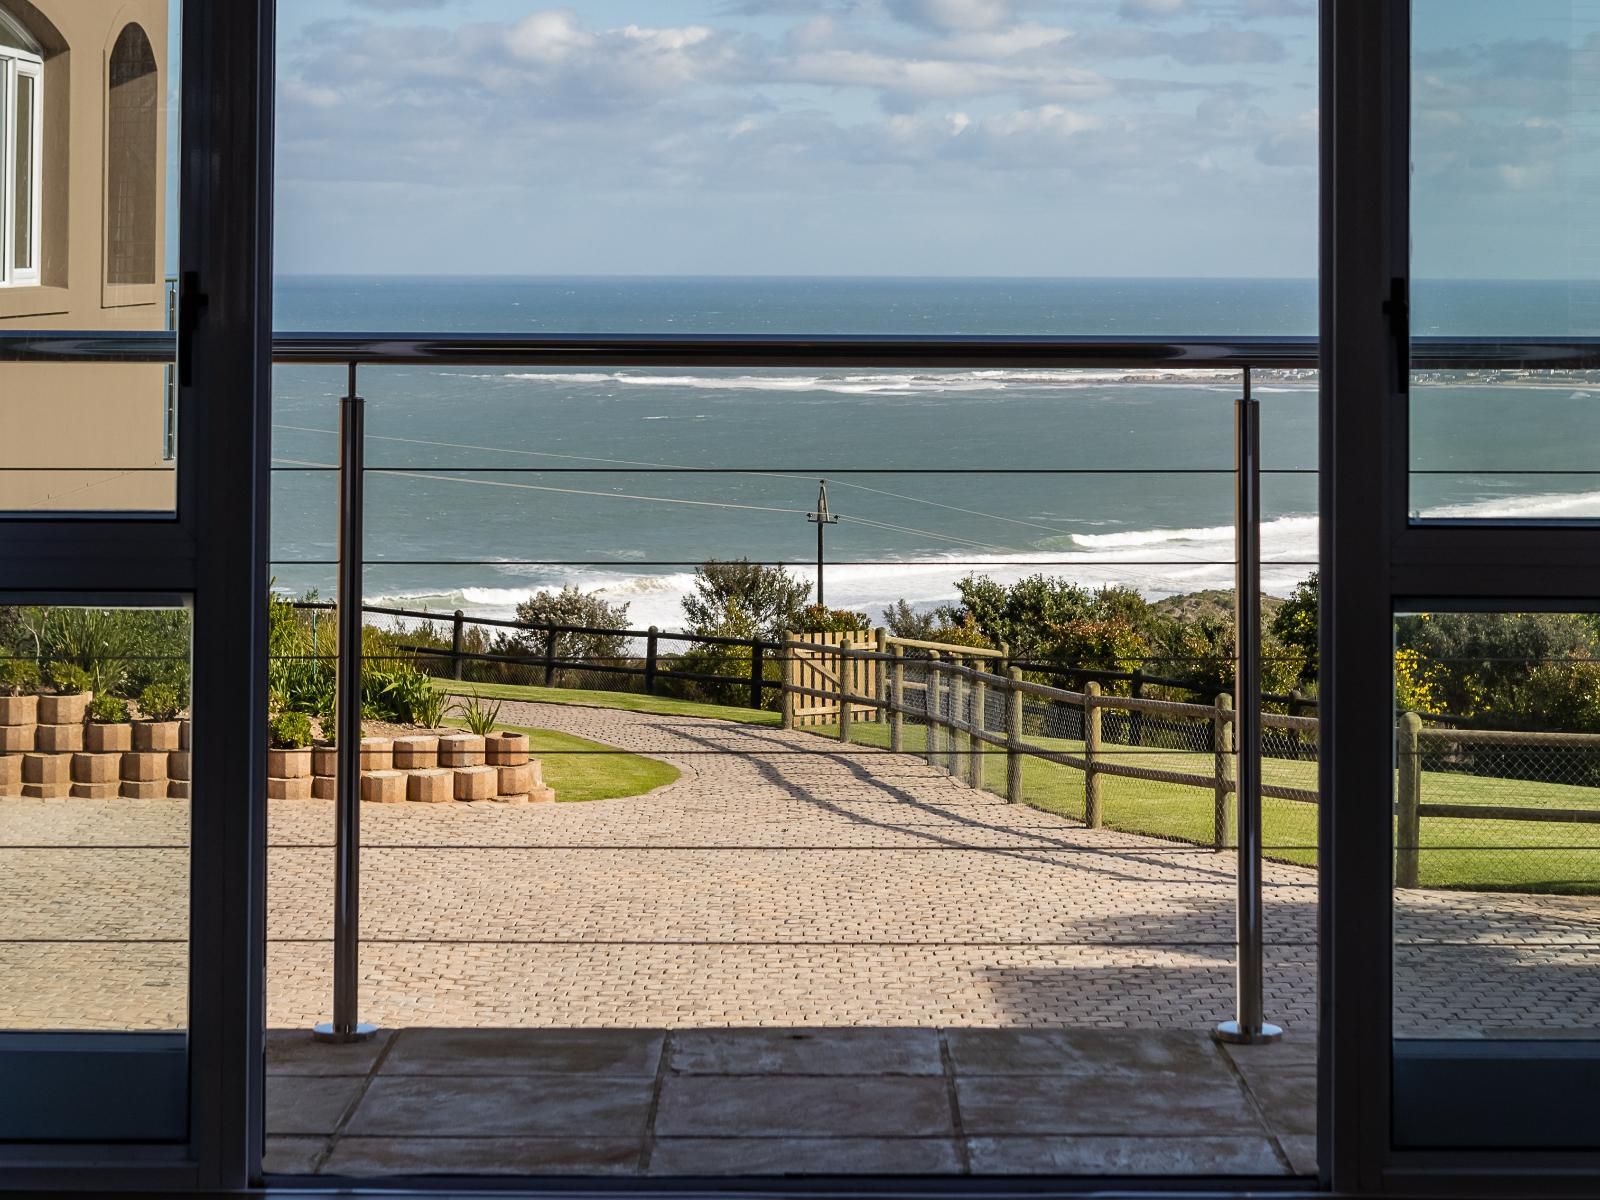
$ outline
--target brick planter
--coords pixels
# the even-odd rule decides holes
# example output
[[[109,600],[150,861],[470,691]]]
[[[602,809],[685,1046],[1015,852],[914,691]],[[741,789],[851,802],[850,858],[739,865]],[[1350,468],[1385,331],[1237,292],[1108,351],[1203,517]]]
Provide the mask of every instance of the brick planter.
[[[515,767],[523,765],[529,761],[529,737],[525,734],[509,732],[491,734],[486,740],[487,764],[499,767]]]
[[[85,718],[88,706],[92,699],[92,693],[85,692],[76,694],[47,694],[38,697],[38,723],[43,724],[80,724]]]
[[[187,782],[191,779],[192,763],[191,753],[187,751],[173,751],[168,756],[168,780]]]
[[[426,768],[410,772],[407,776],[407,800],[418,803],[448,803],[454,800],[454,787],[455,771],[443,768]]]
[[[494,798],[498,784],[498,769],[485,766],[468,766],[454,770],[454,786],[455,798],[459,801],[486,801]]]
[[[267,781],[267,793],[270,800],[309,800],[312,795],[313,780],[310,776],[289,778],[269,777]]]
[[[310,748],[290,749],[268,748],[268,774],[270,778],[285,779],[309,778],[312,774],[312,752]]]
[[[63,755],[41,754],[27,754],[22,757],[23,795],[30,798],[60,798],[68,795],[70,787],[70,759]]]
[[[439,738],[435,736],[417,736],[393,739],[393,769],[412,771],[435,769],[438,765]]]
[[[41,753],[58,754],[66,754],[84,750],[85,731],[83,724],[64,724],[60,725],[40,725],[35,727],[35,749]]]
[[[13,797],[20,794],[22,785],[22,756],[18,755],[0,756],[0,797]]]
[[[37,725],[0,725],[0,755],[14,755],[32,752],[35,748]]]
[[[503,797],[525,797],[536,784],[532,763],[525,763],[520,765],[498,767],[498,794]]]
[[[90,783],[74,782],[70,788],[70,796],[75,799],[108,800],[117,798],[120,794],[121,784],[117,781],[113,780],[108,782]]]
[[[186,751],[191,750],[191,730],[192,724],[190,719],[182,719],[179,723],[180,727],[179,738],[179,749]]]
[[[484,766],[485,762],[485,738],[471,734],[452,734],[440,737],[438,745],[438,766],[455,769]]]
[[[377,737],[366,737],[362,739],[360,755],[362,772],[384,772],[393,770],[393,739]]]
[[[120,770],[122,780],[129,782],[147,783],[160,782],[164,790],[167,777],[167,754],[156,752],[128,752],[121,755]]]
[[[336,777],[337,773],[338,754],[336,745],[331,743],[316,744],[312,749],[312,775],[318,777]]]
[[[115,784],[120,780],[122,755],[118,753],[85,753],[74,753],[71,757],[71,778],[75,784]]]
[[[38,723],[38,695],[20,695],[18,696],[0,696],[0,726],[30,726]]]
[[[325,776],[317,775],[312,778],[311,797],[320,800],[337,800],[337,779],[332,776]]]
[[[163,778],[156,780],[123,780],[119,786],[120,795],[124,798],[145,800],[166,798],[169,784],[167,780]]]
[[[403,803],[407,796],[407,778],[403,773],[391,770],[378,770],[363,775],[361,782],[361,800],[367,803]]]
[[[191,783],[186,780],[168,780],[167,798],[186,800],[191,797]]]
[[[88,753],[120,753],[133,750],[133,726],[128,723],[103,723],[91,722],[85,727],[84,748]]]
[[[143,752],[169,752],[178,750],[180,745],[179,726],[178,721],[138,721],[133,724],[133,750]]]

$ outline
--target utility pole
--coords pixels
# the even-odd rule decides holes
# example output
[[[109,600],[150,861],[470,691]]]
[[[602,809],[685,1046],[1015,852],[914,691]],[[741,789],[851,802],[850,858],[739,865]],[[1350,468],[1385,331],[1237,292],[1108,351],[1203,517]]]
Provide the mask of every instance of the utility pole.
[[[827,526],[838,523],[839,517],[829,512],[825,479],[819,482],[819,493],[816,511],[808,513],[808,520],[817,525],[817,570],[816,603],[819,607],[824,605],[824,532]]]

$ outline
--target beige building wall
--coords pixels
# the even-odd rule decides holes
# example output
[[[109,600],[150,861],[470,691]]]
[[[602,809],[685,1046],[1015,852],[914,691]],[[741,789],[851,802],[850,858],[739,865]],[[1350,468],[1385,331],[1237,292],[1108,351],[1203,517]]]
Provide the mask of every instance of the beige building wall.
[[[0,6],[43,47],[43,149],[39,286],[0,287],[0,330],[55,329],[98,331],[164,328],[167,322],[165,226],[168,104],[175,91],[168,60],[168,0],[0,0]],[[167,458],[167,371],[159,366],[35,364],[0,364],[0,510],[168,510],[175,501],[174,463]],[[119,70],[115,112],[112,83],[114,60]]]

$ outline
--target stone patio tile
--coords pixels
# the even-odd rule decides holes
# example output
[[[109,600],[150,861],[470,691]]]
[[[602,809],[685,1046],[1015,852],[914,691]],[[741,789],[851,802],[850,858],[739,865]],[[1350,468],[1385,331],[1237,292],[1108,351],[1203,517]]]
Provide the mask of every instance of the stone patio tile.
[[[340,1138],[320,1174],[355,1176],[444,1174],[455,1175],[625,1174],[637,1172],[642,1148],[641,1138],[542,1137],[480,1138],[358,1137]]]
[[[846,1029],[753,1029],[689,1030],[674,1033],[670,1065],[673,1074],[696,1075],[939,1075],[943,1074],[938,1031],[931,1029]]]
[[[552,1077],[381,1077],[375,1078],[348,1126],[348,1134],[408,1137],[642,1137],[654,1084],[652,1079],[631,1080]]]
[[[972,1137],[967,1142],[973,1175],[1038,1174],[1089,1175],[1283,1175],[1285,1171],[1269,1140],[1263,1137]]]
[[[317,1077],[313,1076],[274,1076],[269,1080],[266,1095],[266,1134],[328,1135],[335,1132],[341,1119],[360,1095],[367,1082],[364,1076]]]
[[[1238,1085],[1230,1078],[1219,1084],[1213,1078],[1168,1074],[1156,1078],[1102,1074],[1070,1074],[1052,1077],[957,1076],[956,1084],[963,1125],[968,1133],[984,1135],[1089,1134],[1112,1136],[1208,1136],[1264,1133]]]
[[[314,1173],[319,1159],[327,1147],[328,1139],[323,1137],[270,1136],[265,1139],[263,1170],[266,1174],[296,1175]]]
[[[564,1075],[654,1077],[658,1069],[665,1035],[662,1031],[642,1029],[468,1029],[422,1028],[403,1030],[382,1067],[383,1076],[418,1075]]]
[[[650,1162],[649,1174],[671,1176],[710,1175],[955,1174],[962,1170],[956,1141],[944,1138],[840,1138],[658,1138]]]
[[[266,1069],[269,1075],[335,1076],[367,1074],[383,1051],[393,1034],[394,1030],[381,1030],[367,1041],[345,1044],[328,1044],[315,1041],[309,1030],[276,1029],[267,1031],[265,1042]]]
[[[1278,1141],[1289,1161],[1291,1170],[1294,1174],[1305,1175],[1315,1175],[1317,1171],[1317,1140],[1315,1136],[1305,1135],[1286,1135],[1279,1137]]]
[[[962,1028],[949,1030],[945,1036],[957,1074],[1031,1076],[1082,1072],[1140,1074],[1175,1071],[1205,1073],[1221,1081],[1227,1078],[1227,1067],[1210,1038],[1205,1033],[1174,1030],[1116,1030],[1082,1029],[1031,1030]]]
[[[1254,1044],[1222,1044],[1222,1050],[1242,1068],[1249,1066],[1276,1067],[1297,1066],[1314,1070],[1317,1064],[1318,1053],[1315,1030],[1297,1031],[1289,1030],[1279,1042]]]
[[[1316,1135],[1317,1081],[1315,1073],[1292,1069],[1274,1070],[1250,1068],[1242,1071],[1246,1084],[1272,1129],[1277,1132],[1295,1135]]]
[[[941,1078],[686,1076],[664,1080],[655,1127],[657,1136],[799,1137],[849,1134],[864,1137],[915,1137],[950,1136],[954,1132],[945,1081]]]

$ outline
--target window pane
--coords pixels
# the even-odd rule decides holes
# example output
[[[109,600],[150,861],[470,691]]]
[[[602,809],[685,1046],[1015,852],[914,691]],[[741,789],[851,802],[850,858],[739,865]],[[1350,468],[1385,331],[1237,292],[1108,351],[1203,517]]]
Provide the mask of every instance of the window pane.
[[[1591,138],[1600,110],[1593,85],[1600,42],[1600,10],[1589,0],[1531,0],[1511,6],[1498,0],[1419,0],[1414,8],[1412,147],[1412,334],[1418,337],[1453,336],[1490,342],[1532,338],[1587,338],[1600,333],[1600,224],[1592,200],[1600,169]],[[1409,395],[1413,520],[1600,519],[1600,486],[1593,470],[1600,447],[1600,375],[1592,371],[1552,371],[1526,350],[1487,370],[1414,370]]]
[[[190,788],[189,696],[191,677],[191,614],[176,601],[161,608],[0,604],[0,1080],[0,1139],[167,1140],[182,1136],[187,1121],[185,1032],[189,1024]]]
[[[31,271],[35,265],[36,250],[33,239],[35,171],[35,135],[36,78],[30,74],[17,75],[16,102],[16,124],[14,179],[14,264],[17,271]]]

